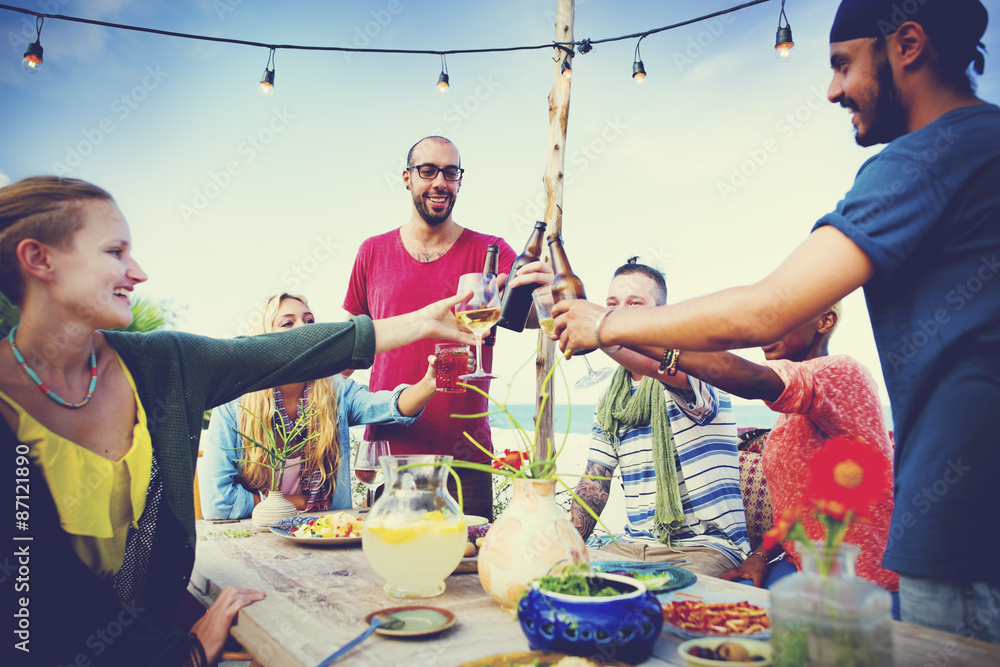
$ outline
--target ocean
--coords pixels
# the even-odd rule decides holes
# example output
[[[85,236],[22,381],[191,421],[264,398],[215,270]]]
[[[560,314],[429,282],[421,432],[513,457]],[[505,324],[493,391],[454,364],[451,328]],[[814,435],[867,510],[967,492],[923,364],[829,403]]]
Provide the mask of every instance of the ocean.
[[[779,415],[762,404],[735,404],[733,409],[738,427],[772,428]],[[570,421],[570,433],[586,434],[591,432],[595,405],[581,405],[572,407]],[[509,411],[525,430],[532,428],[535,405],[531,404],[513,404],[507,406]],[[566,406],[557,406],[555,410],[555,434],[566,433]],[[499,428],[512,428],[505,414],[493,414],[490,418],[491,427]],[[889,406],[883,406],[886,414],[888,426],[892,429],[891,411]]]

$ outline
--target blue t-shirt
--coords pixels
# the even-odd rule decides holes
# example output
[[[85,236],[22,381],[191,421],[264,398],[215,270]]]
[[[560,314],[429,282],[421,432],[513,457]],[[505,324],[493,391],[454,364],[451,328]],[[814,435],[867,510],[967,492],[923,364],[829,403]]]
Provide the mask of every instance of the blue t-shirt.
[[[864,289],[892,408],[896,438],[895,463],[895,506],[884,566],[905,574],[955,580],[1000,582],[1000,574],[993,565],[1000,543],[994,491],[1000,487],[1000,425],[992,412],[1000,407],[1000,107],[985,104],[955,109],[927,126],[895,140],[861,167],[851,190],[816,226],[831,225],[845,234],[871,258],[878,270]]]

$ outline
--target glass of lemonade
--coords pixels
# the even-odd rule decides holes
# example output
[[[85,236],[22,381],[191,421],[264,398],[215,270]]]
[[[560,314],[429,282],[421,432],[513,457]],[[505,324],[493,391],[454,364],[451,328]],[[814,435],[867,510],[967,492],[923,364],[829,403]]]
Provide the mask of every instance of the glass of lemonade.
[[[385,456],[381,459],[387,490],[376,502],[365,521],[362,533],[362,547],[369,564],[385,580],[384,589],[389,596],[408,598],[422,598],[440,595],[445,589],[444,580],[454,571],[464,554],[467,532],[463,512],[447,490],[448,468],[445,464],[452,456],[414,455],[397,456]]]

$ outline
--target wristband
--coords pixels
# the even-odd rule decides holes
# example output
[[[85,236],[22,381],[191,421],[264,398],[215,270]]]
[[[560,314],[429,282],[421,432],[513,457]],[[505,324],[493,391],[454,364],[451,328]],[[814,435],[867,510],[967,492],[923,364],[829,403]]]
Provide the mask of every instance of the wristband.
[[[677,349],[673,349],[672,352],[668,367],[666,369],[667,375],[671,377],[677,375],[677,365],[681,352]]]
[[[605,319],[609,313],[615,310],[614,308],[607,308],[599,317],[595,324],[594,333],[598,348],[607,353],[614,353],[619,351],[622,347],[620,344],[613,349],[606,349],[602,344],[600,340],[600,331]]]
[[[657,373],[662,375],[671,361],[673,354],[673,349],[665,348],[661,362],[657,370]]]
[[[758,550],[753,552],[749,555],[754,556],[754,555],[759,556],[766,562],[768,561],[767,556],[766,556],[764,551],[760,550]]]

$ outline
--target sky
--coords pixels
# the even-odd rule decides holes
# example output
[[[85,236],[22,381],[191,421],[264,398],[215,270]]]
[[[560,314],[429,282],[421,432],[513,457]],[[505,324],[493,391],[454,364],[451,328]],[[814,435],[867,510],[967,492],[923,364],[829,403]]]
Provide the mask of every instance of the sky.
[[[263,48],[182,39],[48,19],[41,32],[45,63],[36,75],[25,74],[20,57],[35,34],[35,18],[0,9],[0,185],[32,175],[57,174],[86,179],[111,191],[130,224],[135,256],[151,278],[136,291],[175,310],[176,329],[220,338],[246,334],[258,303],[278,290],[303,293],[320,320],[344,320],[342,304],[356,250],[365,238],[401,226],[409,218],[410,200],[400,178],[408,148],[425,135],[444,134],[458,146],[466,172],[453,214],[460,225],[504,237],[519,252],[543,211],[549,93],[555,71],[551,49],[451,56],[447,62],[452,87],[443,95],[436,88],[440,56],[277,50],[274,96],[261,98],[256,89],[269,55]],[[775,0],[727,16],[648,36],[639,47],[648,77],[638,86],[631,78],[636,39],[605,43],[574,59],[566,152],[563,233],[567,253],[591,300],[603,302],[612,271],[632,255],[666,272],[669,303],[757,281],[774,269],[848,190],[860,165],[881,149],[857,147],[847,111],[825,100],[830,78],[828,37],[837,0],[787,0],[785,9],[796,43],[790,62],[777,62],[773,47],[781,2]],[[209,36],[283,44],[438,50],[546,44],[553,41],[556,0],[487,2],[394,0],[274,3],[245,0],[178,0],[167,3],[130,0],[8,0],[7,4],[43,12]],[[666,26],[740,4],[727,0],[577,0],[573,36],[595,40]],[[871,370],[888,402],[861,291],[849,296],[830,352],[852,354]],[[501,330],[496,350],[494,394],[501,397],[516,368],[531,357],[537,338]],[[995,17],[984,39],[990,54],[978,94],[987,101],[1000,102],[1000,22]],[[519,375],[510,402],[531,403],[531,367]],[[570,392],[573,404],[594,403],[600,388]],[[570,383],[584,373],[583,362],[574,358],[564,366]],[[1000,0],[985,1],[992,15],[1000,17]],[[762,361],[760,350],[746,350],[744,357]],[[595,367],[611,361],[594,353]]]

